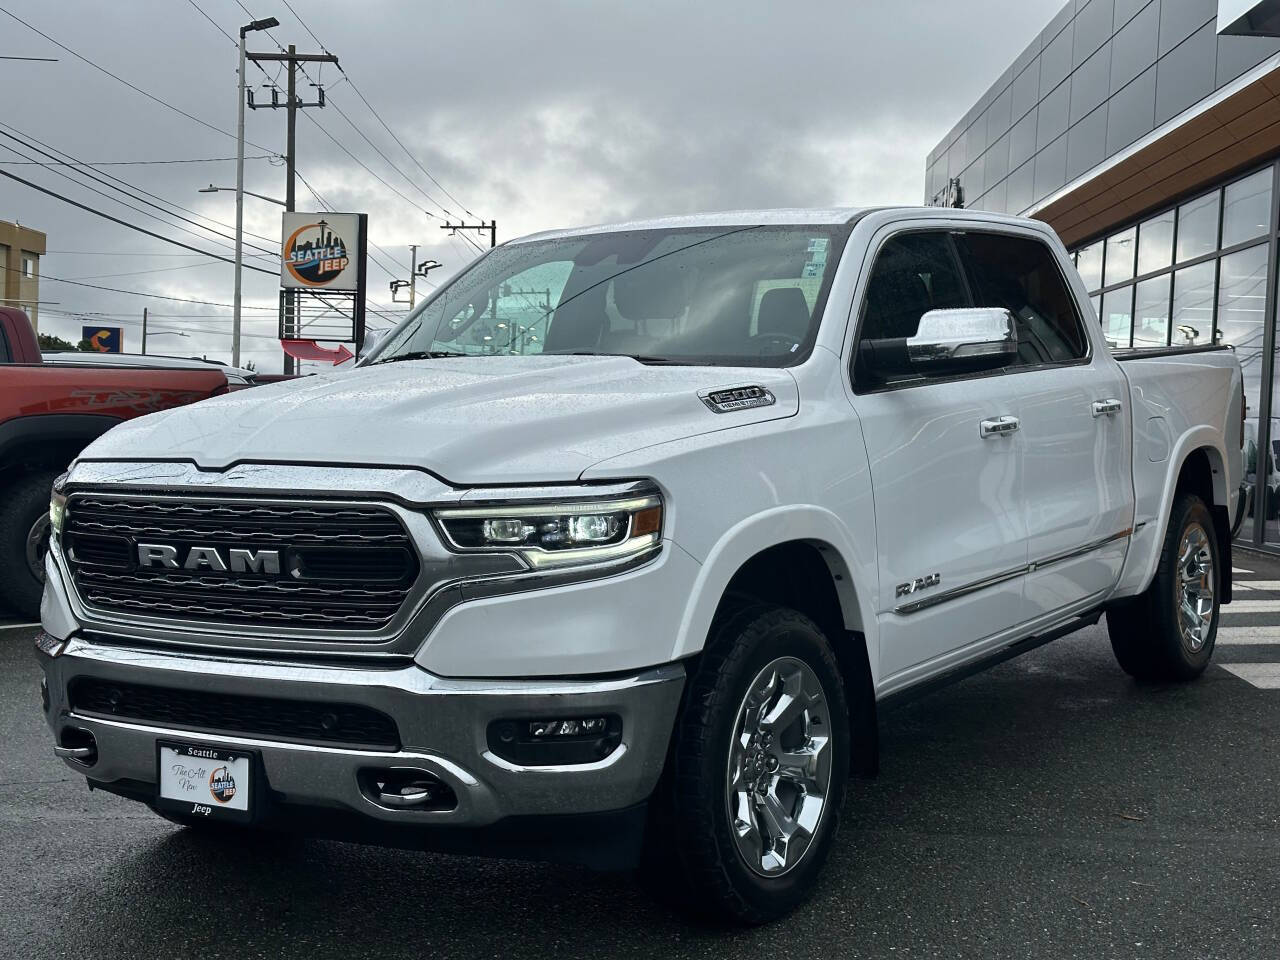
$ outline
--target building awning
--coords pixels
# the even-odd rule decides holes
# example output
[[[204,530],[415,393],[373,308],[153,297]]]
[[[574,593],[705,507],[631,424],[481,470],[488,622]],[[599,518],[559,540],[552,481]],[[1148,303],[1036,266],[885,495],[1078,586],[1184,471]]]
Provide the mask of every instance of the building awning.
[[[1280,68],[1274,58],[1194,108],[1192,116],[1179,116],[1092,172],[1049,198],[1028,214],[1051,225],[1069,248],[1236,172],[1243,171],[1280,153]]]

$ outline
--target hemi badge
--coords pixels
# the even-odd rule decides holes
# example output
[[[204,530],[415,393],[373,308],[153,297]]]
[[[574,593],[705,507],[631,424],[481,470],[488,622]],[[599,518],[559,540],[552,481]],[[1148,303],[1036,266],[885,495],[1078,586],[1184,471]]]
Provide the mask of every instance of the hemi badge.
[[[726,413],[738,410],[768,406],[776,403],[776,398],[770,391],[760,385],[750,385],[702,392],[699,396],[711,411],[718,413]]]

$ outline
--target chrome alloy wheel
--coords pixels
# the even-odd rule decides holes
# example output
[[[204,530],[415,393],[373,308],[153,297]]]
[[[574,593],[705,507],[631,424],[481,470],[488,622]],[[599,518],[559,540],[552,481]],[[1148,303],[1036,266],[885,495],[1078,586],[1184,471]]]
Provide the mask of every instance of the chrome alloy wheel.
[[[1191,653],[1198,653],[1207,642],[1214,615],[1214,574],[1211,547],[1206,531],[1197,523],[1191,523],[1183,532],[1178,552],[1176,583],[1179,627],[1183,643]]]
[[[826,696],[815,672],[801,660],[785,656],[766,665],[752,681],[736,715],[728,759],[726,798],[731,831],[739,853],[753,872],[766,877],[777,877],[789,871],[803,858],[814,837],[823,814],[831,783],[830,721]]]

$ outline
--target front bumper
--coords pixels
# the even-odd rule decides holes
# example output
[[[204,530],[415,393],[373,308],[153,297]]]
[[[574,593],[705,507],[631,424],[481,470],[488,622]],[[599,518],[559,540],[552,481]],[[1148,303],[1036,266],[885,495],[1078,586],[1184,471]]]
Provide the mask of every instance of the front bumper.
[[[414,664],[387,666],[325,665],[217,657],[133,648],[73,637],[63,645],[46,636],[37,646],[47,685],[47,719],[59,744],[71,727],[90,732],[98,751],[92,765],[69,759],[67,764],[95,784],[143,800],[154,795],[158,738],[250,750],[259,754],[270,807],[301,808],[388,827],[486,827],[519,818],[617,811],[643,803],[653,791],[662,772],[685,678],[684,665],[675,663],[624,676],[554,680],[453,680],[436,677]],[[75,713],[69,701],[68,683],[78,677],[207,693],[363,705],[391,716],[399,727],[401,749],[378,751],[201,732]],[[493,720],[616,714],[622,721],[622,743],[604,759],[584,764],[521,767],[491,753],[486,736]],[[410,767],[438,778],[456,794],[456,806],[447,810],[392,809],[373,800],[358,775],[362,770]]]

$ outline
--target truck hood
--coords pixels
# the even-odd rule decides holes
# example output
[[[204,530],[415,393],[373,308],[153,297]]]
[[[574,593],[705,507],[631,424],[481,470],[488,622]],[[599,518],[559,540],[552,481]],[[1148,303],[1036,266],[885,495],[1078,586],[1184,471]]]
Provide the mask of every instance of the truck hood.
[[[592,464],[647,446],[747,424],[793,416],[799,408],[796,380],[785,369],[648,366],[626,357],[544,357],[462,358],[393,362],[262,386],[130,421],[108,432],[82,453],[81,460],[190,460],[202,469],[221,470],[240,462],[272,462],[406,466],[425,469],[456,486],[576,480]],[[746,385],[764,386],[777,398],[773,405],[716,413],[701,400],[699,392]]]

